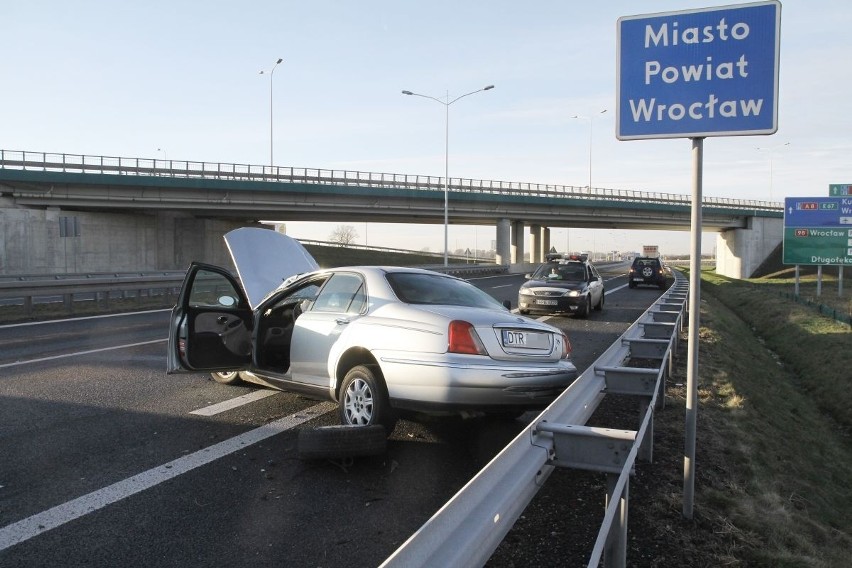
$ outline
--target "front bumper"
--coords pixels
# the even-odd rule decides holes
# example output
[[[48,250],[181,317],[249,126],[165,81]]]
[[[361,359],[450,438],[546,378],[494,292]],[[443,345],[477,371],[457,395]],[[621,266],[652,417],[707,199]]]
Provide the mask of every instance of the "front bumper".
[[[547,313],[562,312],[575,312],[586,303],[586,294],[572,297],[568,296],[541,296],[525,294],[519,294],[518,301],[518,309],[527,312]]]

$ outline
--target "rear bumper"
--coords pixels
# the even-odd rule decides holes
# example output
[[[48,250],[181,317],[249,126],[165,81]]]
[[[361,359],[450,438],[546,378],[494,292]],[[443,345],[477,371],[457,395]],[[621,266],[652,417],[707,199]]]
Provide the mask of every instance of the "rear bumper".
[[[379,359],[392,406],[413,410],[491,410],[543,408],[551,402],[578,377],[577,368],[569,360],[561,360],[555,363],[530,365],[506,363],[500,365],[471,362],[429,362],[403,360],[387,357]]]

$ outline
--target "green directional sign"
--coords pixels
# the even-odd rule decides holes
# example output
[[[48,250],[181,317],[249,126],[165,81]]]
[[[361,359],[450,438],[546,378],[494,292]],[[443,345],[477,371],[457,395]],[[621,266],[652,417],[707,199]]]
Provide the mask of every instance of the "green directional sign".
[[[852,265],[852,196],[846,198],[829,197],[785,198],[783,254],[783,263],[797,265]]]
[[[852,184],[829,184],[829,196],[848,196],[852,197]]]

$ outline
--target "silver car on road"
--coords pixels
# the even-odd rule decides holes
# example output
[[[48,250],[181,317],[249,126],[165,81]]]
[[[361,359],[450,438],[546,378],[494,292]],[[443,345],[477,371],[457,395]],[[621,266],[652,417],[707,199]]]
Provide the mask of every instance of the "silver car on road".
[[[168,352],[168,372],[219,372],[223,383],[241,378],[276,388],[336,402],[343,425],[382,425],[391,432],[399,410],[440,413],[483,413],[508,414],[543,408],[576,379],[577,371],[572,362],[570,341],[562,330],[512,313],[498,301],[462,279],[422,269],[393,267],[348,267],[320,270],[311,256],[296,240],[271,230],[243,227],[224,236],[237,268],[239,280],[224,268],[197,263],[190,266],[171,319]]]

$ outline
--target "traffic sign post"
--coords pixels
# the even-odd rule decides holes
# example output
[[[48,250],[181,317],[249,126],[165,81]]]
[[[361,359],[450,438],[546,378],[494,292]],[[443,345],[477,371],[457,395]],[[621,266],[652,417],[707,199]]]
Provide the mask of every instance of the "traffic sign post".
[[[818,198],[814,197],[794,197],[785,199],[783,251],[783,263],[799,265],[829,265],[852,266],[852,196],[847,198],[839,197]]]
[[[697,389],[700,297],[703,155],[703,138],[713,136],[773,134],[777,131],[781,4],[773,0],[725,7],[622,17],[617,21],[617,102],[616,135],[619,140],[666,138],[690,138],[692,142],[692,196],[690,281],[684,474],[683,517],[693,518],[698,393]]]

